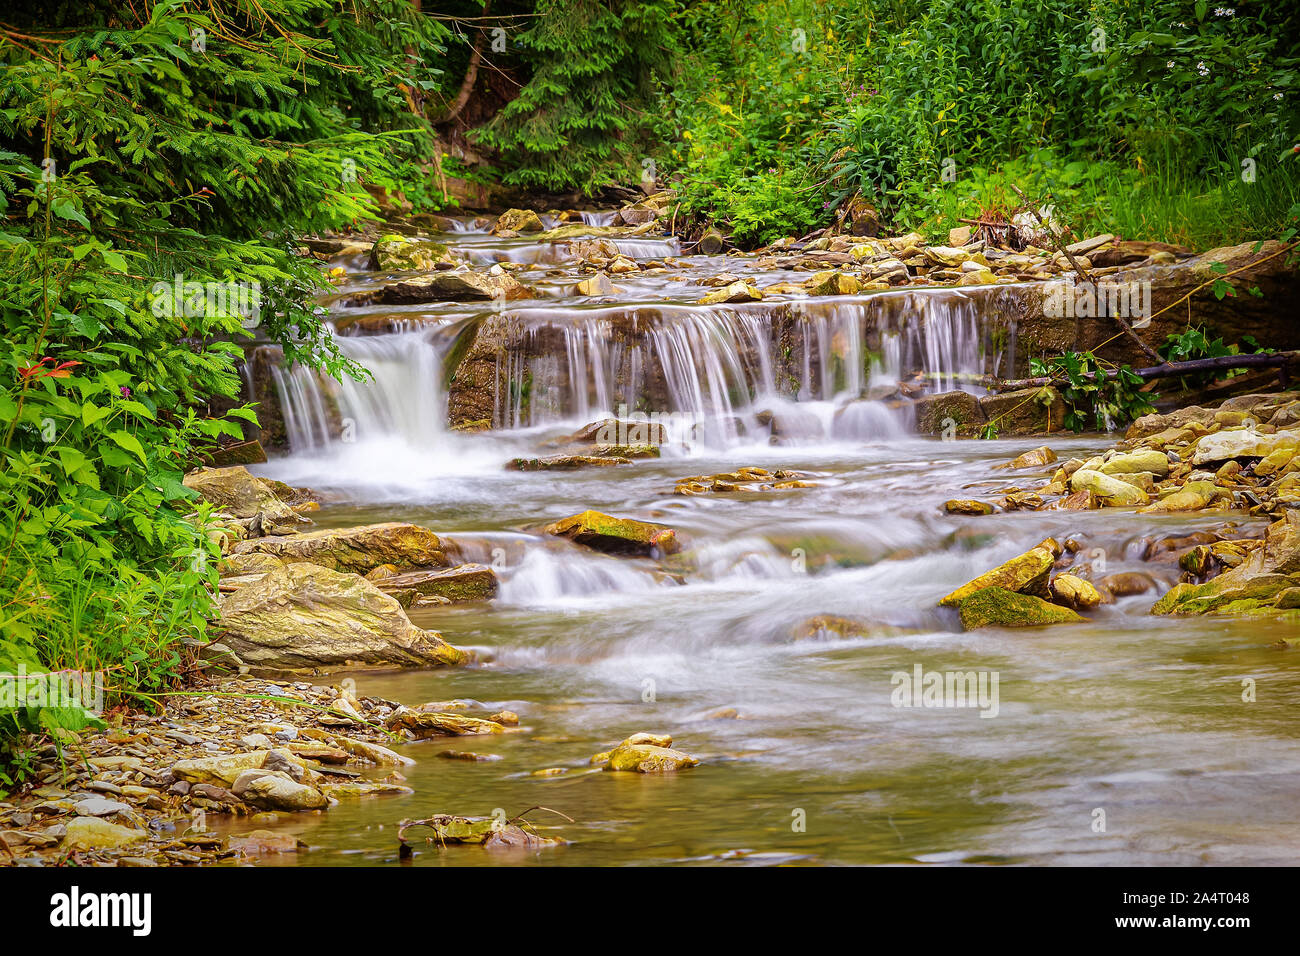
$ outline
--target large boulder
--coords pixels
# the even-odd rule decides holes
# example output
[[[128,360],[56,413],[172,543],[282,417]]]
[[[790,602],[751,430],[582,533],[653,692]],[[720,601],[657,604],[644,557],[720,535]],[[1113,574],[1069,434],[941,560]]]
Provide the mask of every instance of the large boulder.
[[[471,655],[444,642],[438,633],[414,626],[397,601],[360,576],[305,563],[291,563],[219,599],[221,642],[253,670],[275,672],[304,672],[353,666],[413,666],[456,665],[466,663]]]
[[[918,433],[944,436],[967,435],[976,433],[985,425],[986,419],[978,398],[969,392],[956,390],[947,392],[927,394],[917,399],[913,406],[915,414],[915,428]]]
[[[251,519],[261,515],[262,529],[274,533],[294,531],[304,525],[310,525],[311,521],[293,511],[277,494],[274,485],[249,473],[243,465],[216,468],[200,468],[186,475],[182,483],[222,510],[240,519]]]
[[[234,554],[265,554],[278,558],[285,563],[306,562],[335,570],[364,574],[381,565],[392,565],[400,571],[450,566],[437,534],[421,526],[403,522],[389,522],[341,529],[325,529],[293,535],[271,536],[241,542],[232,549]]]
[[[1017,435],[1059,431],[1063,429],[1066,410],[1062,396],[1056,389],[1049,387],[1040,387],[1005,392],[985,396],[979,399],[979,405],[983,416],[999,435]]]
[[[1240,458],[1263,458],[1280,449],[1295,448],[1300,441],[1300,437],[1294,432],[1284,431],[1271,434],[1260,433],[1250,428],[1236,428],[1223,430],[1203,437],[1196,444],[1192,463],[1198,465]]]
[[[632,519],[615,517],[591,510],[550,523],[545,529],[548,534],[564,537],[595,550],[618,554],[673,554],[680,548],[674,530],[664,526]]]

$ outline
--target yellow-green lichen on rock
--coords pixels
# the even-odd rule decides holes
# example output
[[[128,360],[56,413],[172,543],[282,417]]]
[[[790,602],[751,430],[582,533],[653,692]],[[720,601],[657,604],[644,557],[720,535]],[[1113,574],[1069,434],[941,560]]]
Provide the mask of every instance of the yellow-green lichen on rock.
[[[221,642],[246,665],[263,671],[292,673],[353,666],[420,666],[467,664],[472,655],[443,641],[437,632],[413,625],[398,602],[360,575],[340,572],[304,562],[295,562],[264,574],[261,578],[219,598]]]
[[[942,598],[939,602],[940,606],[956,607],[967,597],[989,587],[997,587],[1016,592],[1044,597],[1048,595],[1048,577],[1056,557],[1050,549],[1039,545],[976,578]]]
[[[548,534],[564,537],[595,550],[617,554],[673,554],[680,546],[674,531],[664,526],[632,519],[615,517],[591,510],[550,523],[545,530]]]

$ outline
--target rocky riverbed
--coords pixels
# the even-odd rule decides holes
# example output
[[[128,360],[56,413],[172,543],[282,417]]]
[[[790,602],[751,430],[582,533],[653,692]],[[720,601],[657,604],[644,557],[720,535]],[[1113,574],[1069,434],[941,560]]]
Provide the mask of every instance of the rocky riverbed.
[[[433,614],[462,602],[480,606],[496,597],[500,585],[492,567],[465,561],[462,546],[415,523],[397,522],[315,530],[304,517],[317,509],[309,492],[257,477],[239,466],[198,471],[186,481],[216,505],[222,551],[219,640],[203,651],[206,678],[164,700],[161,714],[114,714],[108,729],[43,750],[33,784],[0,806],[0,833],[10,862],[137,865],[235,863],[307,851],[284,822],[346,804],[411,796],[408,747],[423,740],[515,734],[546,739],[529,716],[463,699],[404,703],[356,693],[356,682],[377,667],[494,666],[413,623],[407,612]],[[1192,407],[1140,419],[1113,448],[1087,458],[1061,456],[1045,445],[989,466],[974,495],[946,500],[941,509],[978,523],[1033,511],[1077,513],[1073,535],[1051,538],[983,572],[940,599],[966,630],[1076,626],[1117,601],[1139,599],[1152,615],[1267,615],[1271,622],[1295,621],[1300,613],[1300,527],[1296,519],[1300,393],[1268,393],[1230,399],[1217,408]],[[664,524],[588,510],[534,531],[615,560],[651,562],[664,579],[688,585],[706,566],[695,541]],[[449,805],[403,833],[403,841],[532,851],[563,843],[563,822],[498,821]],[[698,766],[701,758],[674,748],[671,736],[639,731],[581,764],[534,770],[539,779],[588,772],[676,773]],[[681,476],[676,495],[742,497],[797,494],[831,483],[825,475],[749,466],[725,474]],[[1120,511],[1154,524],[1139,559],[1148,570],[1107,571],[1084,513]],[[847,641],[879,631],[870,619],[813,614],[791,630],[797,641]],[[492,754],[447,747],[440,756],[472,764]],[[1169,527],[1170,516],[1214,517],[1196,530]],[[719,708],[709,722],[742,716],[735,708]],[[392,824],[406,815],[393,800]]]

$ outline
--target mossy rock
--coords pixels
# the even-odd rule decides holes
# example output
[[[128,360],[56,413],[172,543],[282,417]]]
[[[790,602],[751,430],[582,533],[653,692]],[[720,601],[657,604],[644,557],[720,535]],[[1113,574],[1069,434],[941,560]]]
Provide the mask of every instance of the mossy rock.
[[[664,526],[632,519],[615,517],[591,510],[553,522],[544,529],[549,534],[566,537],[575,542],[596,550],[617,554],[670,554],[679,550],[679,543],[673,530]]]
[[[556,455],[539,458],[516,458],[507,463],[508,470],[527,471],[535,471],[558,470],[563,471],[594,467],[604,467],[631,463],[631,459],[612,455]]]
[[[604,769],[608,771],[647,773],[669,773],[697,766],[701,762],[696,758],[676,749],[645,744],[628,744],[624,743],[609,753]]]
[[[1053,604],[1031,595],[1017,593],[1000,587],[986,587],[961,600],[958,609],[964,630],[973,630],[984,627],[1036,627],[1057,624],[1081,622],[1085,619],[1072,610]]]
[[[987,420],[981,408],[979,399],[965,391],[955,390],[922,396],[914,404],[916,419],[916,431],[921,434],[944,435],[949,433],[950,426],[958,434],[975,434],[982,428]]]
[[[438,262],[450,262],[454,261],[445,245],[428,242],[416,242],[403,237],[390,235],[379,238],[371,249],[368,264],[370,269],[377,271],[424,271],[436,268]]]
[[[1234,613],[1230,609],[1231,605],[1252,602],[1272,604],[1280,595],[1300,583],[1292,576],[1277,574],[1263,574],[1244,580],[1230,573],[1200,585],[1179,583],[1153,605],[1150,614],[1184,616],[1211,613]]]
[[[1062,396],[1056,389],[1049,387],[1023,389],[986,396],[977,400],[984,418],[995,426],[999,435],[1020,435],[1059,431],[1063,429],[1066,409]]]
[[[992,587],[1002,588],[1014,592],[1045,597],[1049,596],[1048,579],[1056,557],[1051,550],[1042,546],[1037,546],[976,578],[942,598],[938,603],[942,606],[956,607],[966,598],[982,590]]]

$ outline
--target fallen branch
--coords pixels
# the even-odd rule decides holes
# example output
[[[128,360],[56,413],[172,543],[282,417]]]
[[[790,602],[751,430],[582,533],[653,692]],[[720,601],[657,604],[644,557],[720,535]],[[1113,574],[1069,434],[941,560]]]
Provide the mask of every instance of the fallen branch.
[[[1131,370],[1140,378],[1147,380],[1213,370],[1224,370],[1240,368],[1275,367],[1285,370],[1287,366],[1300,362],[1300,351],[1234,355],[1167,363],[1157,366]],[[990,376],[985,378],[986,387],[998,391],[1009,391],[1064,383],[1066,379],[1060,376],[1044,376],[1014,380],[1000,380]],[[1105,379],[1114,379],[1118,374],[1118,369],[1100,373]],[[1084,378],[1097,379],[1098,375],[1088,374]]]

